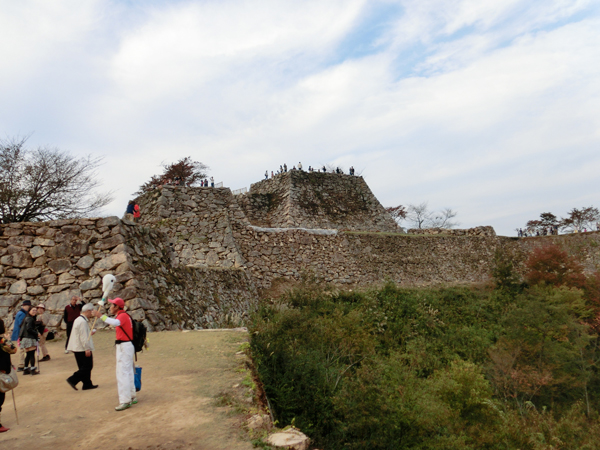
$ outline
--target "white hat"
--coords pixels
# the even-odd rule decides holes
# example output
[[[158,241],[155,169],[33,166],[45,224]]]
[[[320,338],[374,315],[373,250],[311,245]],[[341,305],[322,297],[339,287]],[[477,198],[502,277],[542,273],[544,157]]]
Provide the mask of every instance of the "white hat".
[[[84,305],[82,309],[83,312],[88,311],[94,310],[94,305],[92,303],[88,303]]]

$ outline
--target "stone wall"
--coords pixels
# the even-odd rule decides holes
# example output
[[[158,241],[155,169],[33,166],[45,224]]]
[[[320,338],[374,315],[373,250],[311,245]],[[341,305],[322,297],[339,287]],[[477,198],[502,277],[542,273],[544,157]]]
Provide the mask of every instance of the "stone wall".
[[[157,230],[150,230],[114,217],[103,218],[53,221],[42,223],[17,223],[0,226],[0,316],[9,328],[22,300],[31,300],[34,305],[43,302],[49,315],[51,328],[63,328],[62,311],[73,295],[81,296],[86,302],[101,300],[101,278],[109,272],[118,279],[110,296],[123,298],[131,315],[137,320],[143,320],[149,329],[208,327],[224,323],[239,323],[255,305],[257,296],[254,285],[244,272],[237,270],[179,267],[177,254],[173,250],[168,236]]]
[[[310,229],[333,229],[396,232],[402,231],[375,197],[362,177],[349,175],[293,170],[251,185],[250,191],[246,194],[240,195],[237,199],[251,224],[259,227],[289,228],[298,227]]]
[[[489,280],[496,250],[508,252],[521,270],[528,254],[537,246],[556,243],[581,260],[588,273],[600,268],[600,233],[524,238],[497,237],[491,227],[430,234],[416,234],[293,227],[289,224],[325,224],[343,208],[354,208],[358,218],[352,226],[375,230],[386,229],[387,218],[370,201],[358,176],[293,172],[253,185],[254,196],[233,196],[229,189],[170,187],[155,190],[138,199],[143,214],[139,224],[114,217],[0,225],[0,316],[10,325],[22,301],[29,298],[34,304],[44,302],[50,315],[50,327],[62,328],[62,311],[73,295],[82,296],[86,302],[101,299],[101,277],[108,273],[116,275],[117,283],[111,297],[122,296],[133,318],[144,321],[149,330],[209,327],[240,324],[257,305],[258,293],[281,281],[288,284],[296,283],[306,274],[336,285],[369,286],[391,281],[407,286],[444,284],[483,283]],[[344,204],[330,203],[323,194],[340,189],[348,183],[364,194],[363,200],[349,200]],[[307,216],[311,198],[322,197],[316,209],[317,219]],[[264,224],[283,223],[286,227],[255,226],[252,222]],[[267,203],[268,194],[279,200]],[[286,209],[274,214],[286,201]],[[325,212],[336,204],[338,209]],[[333,187],[322,187],[331,181]]]
[[[241,267],[243,262],[232,233],[232,223],[237,222],[248,224],[246,217],[228,188],[193,188],[166,186],[140,197],[138,200],[142,213],[139,225],[159,230],[167,236],[175,254],[174,265],[194,265],[198,267]]]

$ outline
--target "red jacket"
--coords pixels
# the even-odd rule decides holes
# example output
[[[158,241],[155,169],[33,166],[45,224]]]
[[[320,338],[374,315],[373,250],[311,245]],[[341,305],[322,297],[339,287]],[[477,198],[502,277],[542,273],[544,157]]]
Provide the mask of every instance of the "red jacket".
[[[120,326],[116,327],[116,340],[123,341],[131,341],[133,338],[133,329],[131,319],[129,315],[125,311],[121,310],[116,316],[115,318],[121,322]]]

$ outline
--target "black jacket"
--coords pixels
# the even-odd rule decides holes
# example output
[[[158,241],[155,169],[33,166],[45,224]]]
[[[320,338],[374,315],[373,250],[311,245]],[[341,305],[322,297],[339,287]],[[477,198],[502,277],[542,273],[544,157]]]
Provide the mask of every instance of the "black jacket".
[[[38,340],[38,329],[36,323],[36,317],[32,316],[28,314],[25,318],[21,327],[20,338],[29,338],[33,339]]]

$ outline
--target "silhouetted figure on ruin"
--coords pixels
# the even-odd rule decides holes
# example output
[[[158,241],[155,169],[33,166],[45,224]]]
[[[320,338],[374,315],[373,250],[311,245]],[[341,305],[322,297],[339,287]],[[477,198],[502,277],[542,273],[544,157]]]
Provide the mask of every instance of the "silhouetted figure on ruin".
[[[214,188],[214,183],[215,185],[214,181],[214,177],[211,176],[210,179],[211,183],[211,187]]]
[[[298,170],[302,171],[302,165],[300,161],[298,165]]]
[[[265,171],[265,180],[269,179],[268,178],[268,171]]]
[[[353,176],[354,176],[355,171],[353,166],[351,166],[349,170],[349,174]]]
[[[135,204],[133,200],[130,200],[128,203],[126,210],[126,214],[125,216],[126,220],[128,220],[133,221],[133,217],[134,209]]]
[[[283,171],[286,172],[287,172],[287,164],[284,163],[283,167]]]
[[[327,170],[325,164],[322,168],[323,173],[326,173]]]
[[[272,170],[271,172],[271,178],[275,177],[274,176],[274,174]]]

